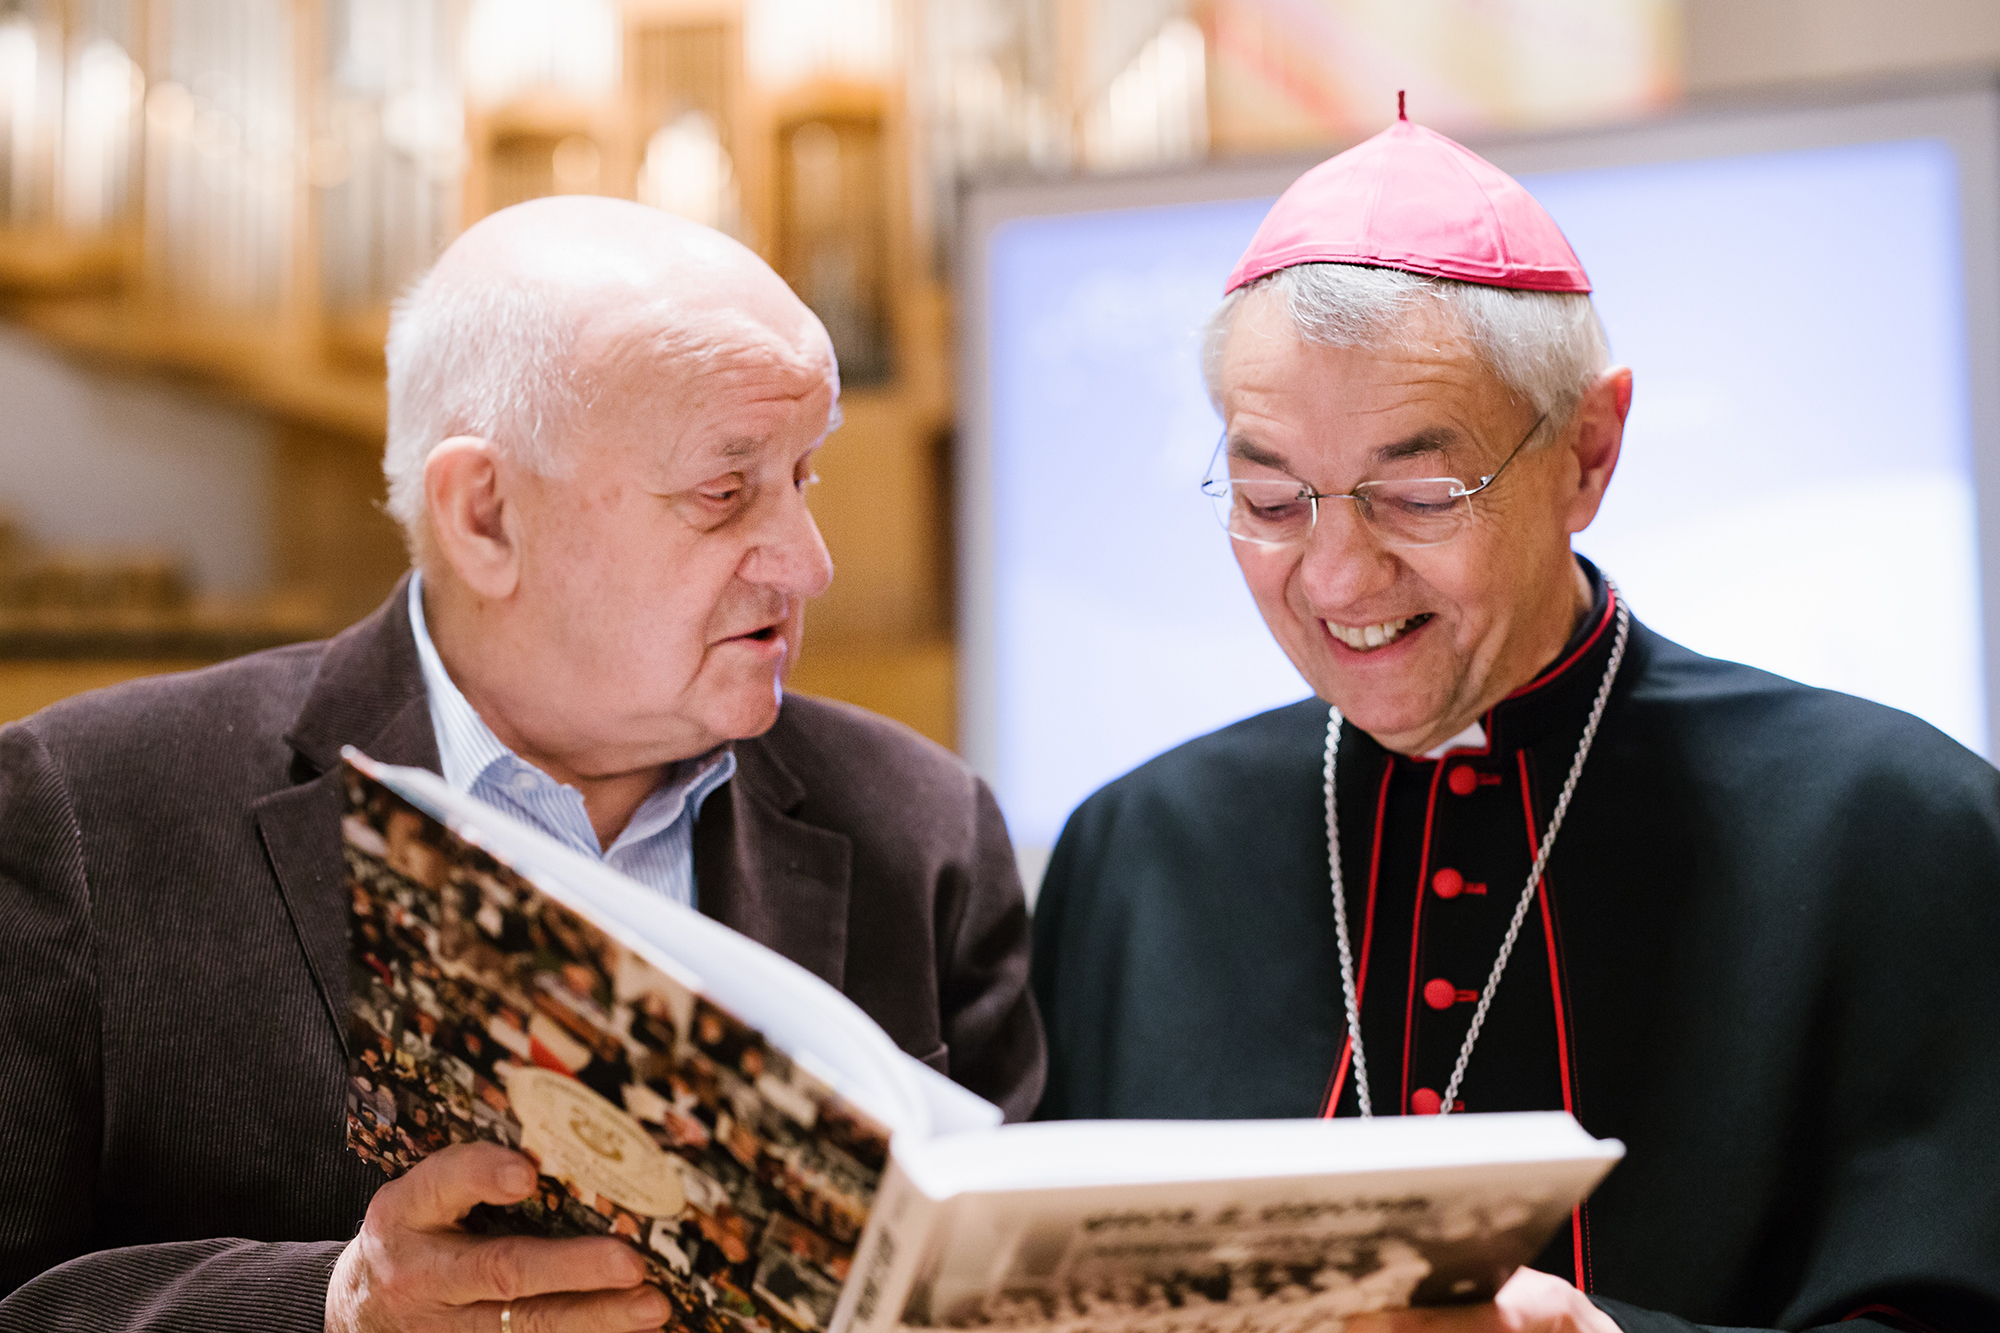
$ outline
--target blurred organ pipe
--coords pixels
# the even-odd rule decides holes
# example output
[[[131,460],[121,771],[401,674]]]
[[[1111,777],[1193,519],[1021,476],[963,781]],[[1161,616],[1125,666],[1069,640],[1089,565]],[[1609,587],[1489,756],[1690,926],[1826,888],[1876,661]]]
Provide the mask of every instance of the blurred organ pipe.
[[[59,226],[71,232],[96,236],[124,221],[131,207],[143,78],[129,51],[134,38],[130,3],[111,0],[71,4],[31,2],[0,3],[0,222],[12,228]]]
[[[319,212],[320,285],[327,329],[344,350],[359,354],[378,352],[388,305],[430,262],[460,227],[461,185],[466,164],[463,69],[464,0],[340,0],[326,8],[321,80],[307,165]]]
[[[250,314],[275,315],[284,303],[290,272],[297,142],[293,7],[269,0],[167,0],[152,7],[153,85],[147,96],[146,179],[147,273],[154,288],[171,299]]]

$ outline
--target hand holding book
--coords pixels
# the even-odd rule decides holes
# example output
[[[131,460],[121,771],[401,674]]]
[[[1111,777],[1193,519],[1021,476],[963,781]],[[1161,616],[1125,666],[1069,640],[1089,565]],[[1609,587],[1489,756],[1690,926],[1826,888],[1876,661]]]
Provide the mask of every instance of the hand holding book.
[[[495,1144],[467,1143],[443,1149],[376,1193],[359,1234],[342,1252],[329,1285],[325,1323],[328,1333],[438,1326],[475,1328],[548,1327],[559,1318],[608,1333],[660,1328],[673,1312],[663,1292],[645,1283],[646,1267],[628,1245],[606,1238],[468,1237],[456,1223],[476,1207],[517,1205],[535,1192],[538,1176],[533,1161]]]

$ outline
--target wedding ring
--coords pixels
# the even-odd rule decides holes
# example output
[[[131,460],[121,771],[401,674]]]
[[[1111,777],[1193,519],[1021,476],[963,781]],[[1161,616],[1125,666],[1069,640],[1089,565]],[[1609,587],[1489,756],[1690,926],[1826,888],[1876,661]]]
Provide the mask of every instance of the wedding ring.
[[[511,1303],[504,1305],[500,1314],[500,1325],[501,1333],[512,1333],[511,1324]]]

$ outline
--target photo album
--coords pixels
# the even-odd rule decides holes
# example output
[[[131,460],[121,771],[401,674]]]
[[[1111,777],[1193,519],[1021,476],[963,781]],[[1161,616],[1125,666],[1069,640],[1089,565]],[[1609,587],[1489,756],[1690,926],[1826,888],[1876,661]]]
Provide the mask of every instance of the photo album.
[[[350,928],[348,1147],[392,1177],[449,1144],[483,1139],[521,1150],[539,1165],[538,1190],[520,1205],[477,1208],[464,1224],[477,1232],[619,1236],[634,1248],[675,1308],[675,1326],[701,1333],[847,1333],[986,1328],[1185,1333],[1208,1329],[1307,1330],[1374,1309],[1484,1301],[1544,1244],[1624,1151],[1559,1113],[1254,1122],[1057,1122],[1002,1126],[1000,1111],[904,1052],[839,990],[780,955],[417,769],[384,766],[347,749],[343,830]]]

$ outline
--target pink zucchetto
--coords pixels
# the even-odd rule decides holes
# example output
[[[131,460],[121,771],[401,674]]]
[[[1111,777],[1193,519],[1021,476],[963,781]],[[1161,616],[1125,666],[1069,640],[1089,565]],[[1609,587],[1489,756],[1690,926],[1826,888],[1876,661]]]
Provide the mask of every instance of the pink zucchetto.
[[[1519,183],[1453,140],[1410,122],[1402,112],[1399,94],[1399,119],[1387,130],[1307,171],[1277,200],[1229,278],[1225,293],[1293,264],[1328,262],[1390,268],[1489,286],[1551,292],[1588,293],[1592,289],[1584,269],[1553,219]]]

